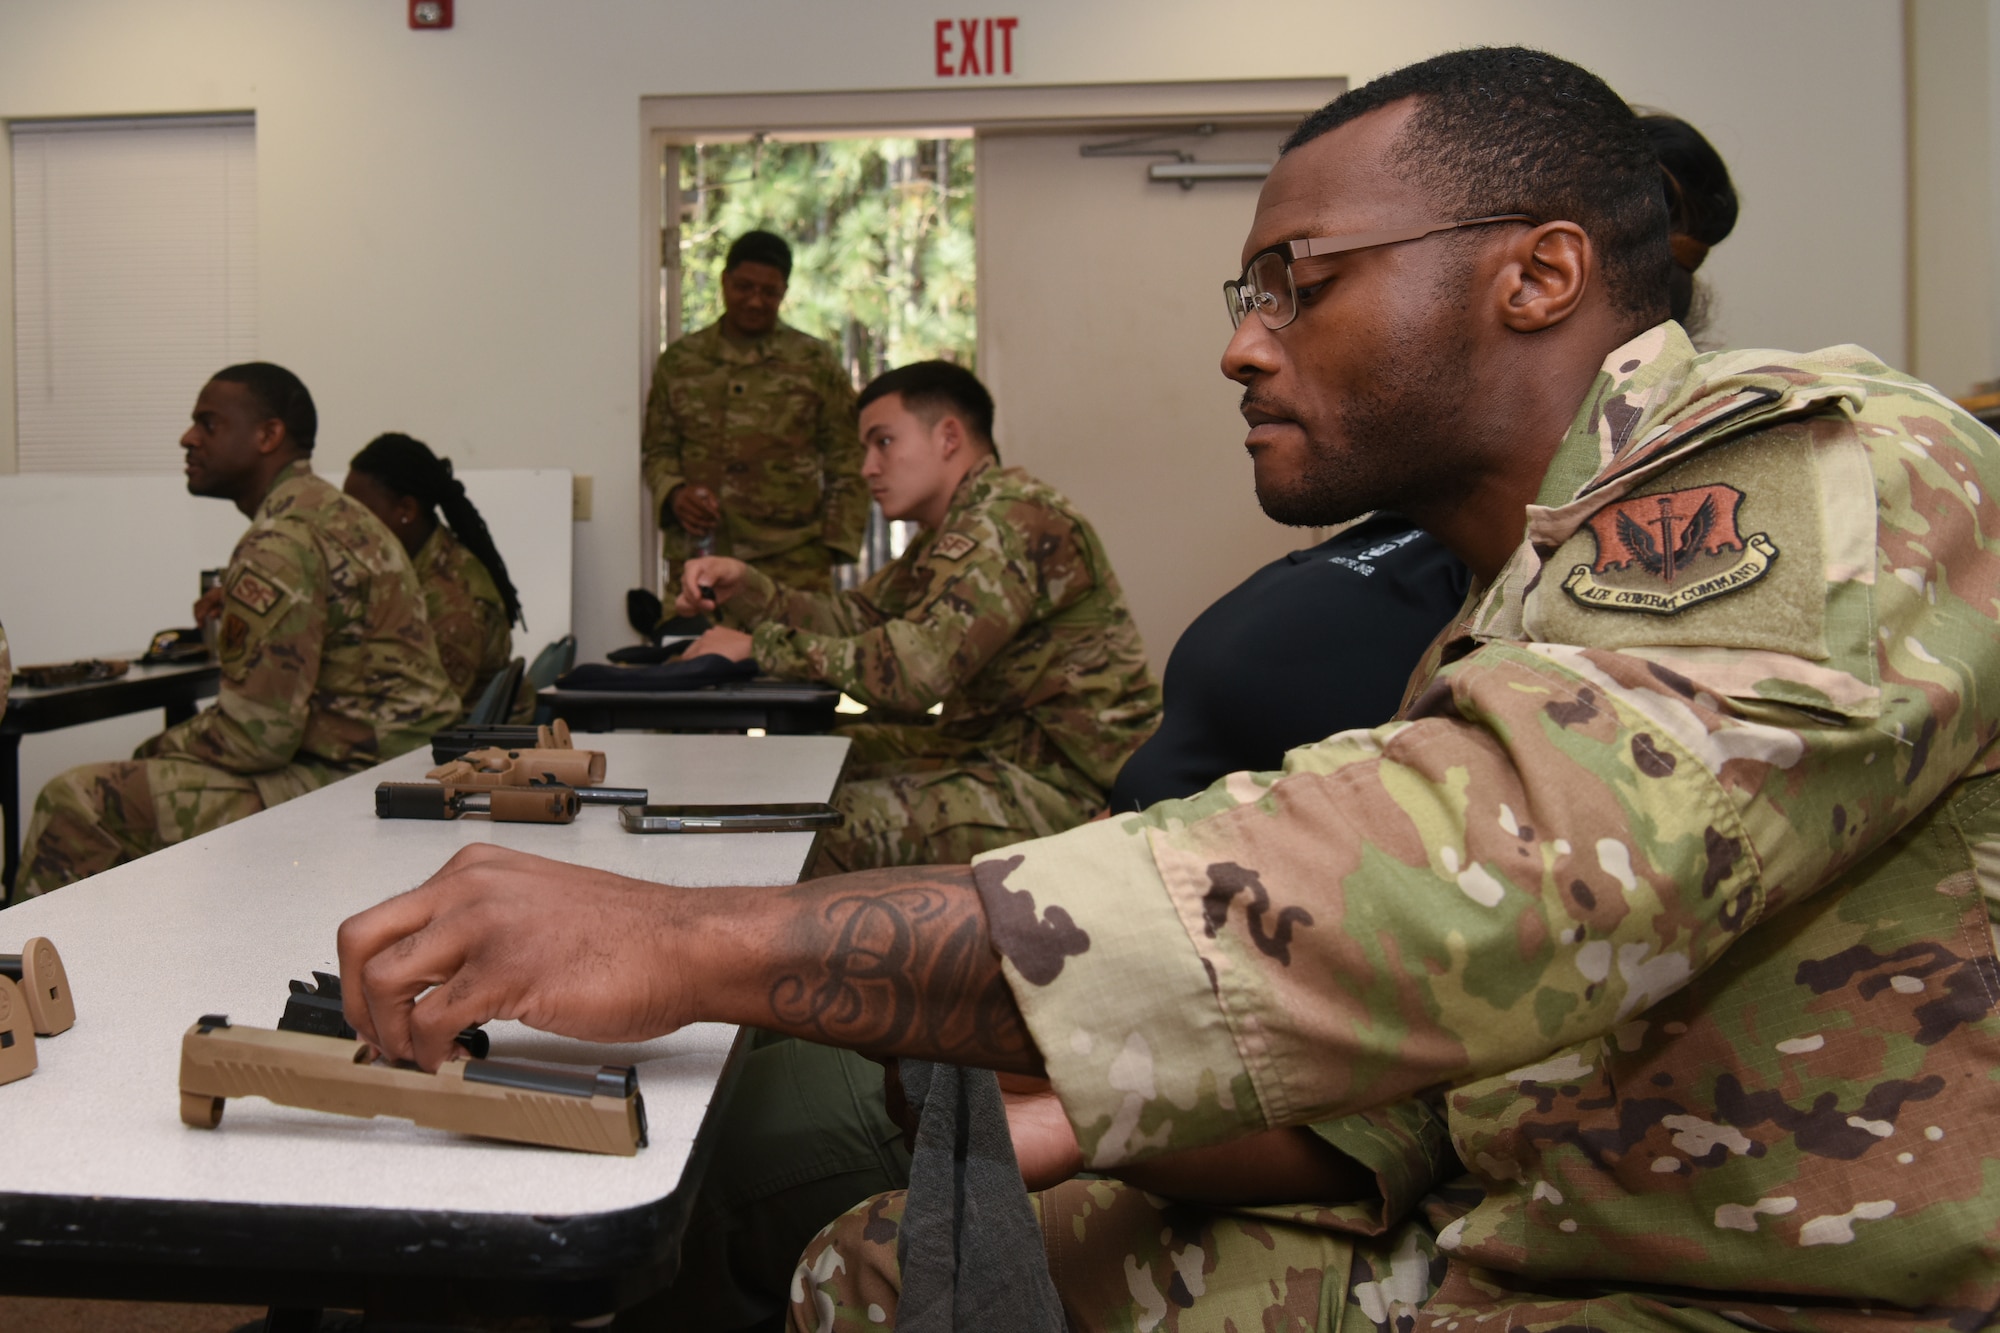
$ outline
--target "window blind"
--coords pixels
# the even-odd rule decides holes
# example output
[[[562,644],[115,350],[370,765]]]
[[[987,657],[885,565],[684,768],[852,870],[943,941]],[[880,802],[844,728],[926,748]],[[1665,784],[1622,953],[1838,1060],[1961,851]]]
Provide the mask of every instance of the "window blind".
[[[256,181],[254,122],[247,116],[16,123],[11,126],[15,255],[14,309],[19,467],[24,472],[172,473],[182,467],[177,443],[200,385],[222,366],[255,358],[257,342]]]

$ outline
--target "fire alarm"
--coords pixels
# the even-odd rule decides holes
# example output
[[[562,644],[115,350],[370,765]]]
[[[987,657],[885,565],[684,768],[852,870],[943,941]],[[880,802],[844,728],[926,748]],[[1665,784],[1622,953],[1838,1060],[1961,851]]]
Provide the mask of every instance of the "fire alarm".
[[[413,29],[450,29],[453,25],[453,0],[409,0],[408,13],[409,27]]]

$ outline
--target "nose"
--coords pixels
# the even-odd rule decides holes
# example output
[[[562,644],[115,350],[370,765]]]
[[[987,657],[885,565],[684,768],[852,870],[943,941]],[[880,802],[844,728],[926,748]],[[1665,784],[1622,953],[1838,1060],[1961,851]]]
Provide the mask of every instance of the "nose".
[[[1247,385],[1259,376],[1275,373],[1282,357],[1282,349],[1275,334],[1252,312],[1237,326],[1225,347],[1221,362],[1222,373],[1233,381]]]
[[[196,446],[196,427],[191,424],[183,433],[179,440],[179,445],[184,449],[190,449]]]

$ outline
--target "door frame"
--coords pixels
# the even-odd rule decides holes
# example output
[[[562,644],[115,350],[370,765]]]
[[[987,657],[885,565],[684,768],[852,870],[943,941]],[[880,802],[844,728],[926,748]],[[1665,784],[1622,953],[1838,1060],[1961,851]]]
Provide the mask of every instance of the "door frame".
[[[1045,85],[776,94],[710,94],[642,97],[640,104],[641,221],[637,259],[642,302],[637,387],[641,423],[666,320],[659,291],[669,210],[678,208],[678,188],[663,169],[668,154],[688,143],[750,138],[755,133],[804,138],[923,136],[932,127],[970,128],[977,139],[992,134],[1135,129],[1199,123],[1231,128],[1289,124],[1347,90],[1346,77],[1071,85]],[[640,585],[655,588],[660,581],[657,519],[643,484],[636,495],[641,509]],[[974,196],[976,273],[984,270],[982,194]],[[986,343],[983,303],[977,324],[979,345]]]

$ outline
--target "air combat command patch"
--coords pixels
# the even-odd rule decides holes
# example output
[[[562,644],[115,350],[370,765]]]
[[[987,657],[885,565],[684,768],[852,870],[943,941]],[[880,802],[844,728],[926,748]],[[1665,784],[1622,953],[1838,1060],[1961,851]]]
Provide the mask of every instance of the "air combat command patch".
[[[978,542],[964,533],[948,533],[938,538],[933,549],[935,556],[944,559],[959,559],[978,548]]]
[[[1597,549],[1592,565],[1575,565],[1561,586],[1581,605],[1607,610],[1672,616],[1700,602],[1745,588],[1763,577],[1780,552],[1765,532],[1743,537],[1737,529],[1737,511],[1744,493],[1724,483],[1633,497],[1606,506],[1587,521]]]

